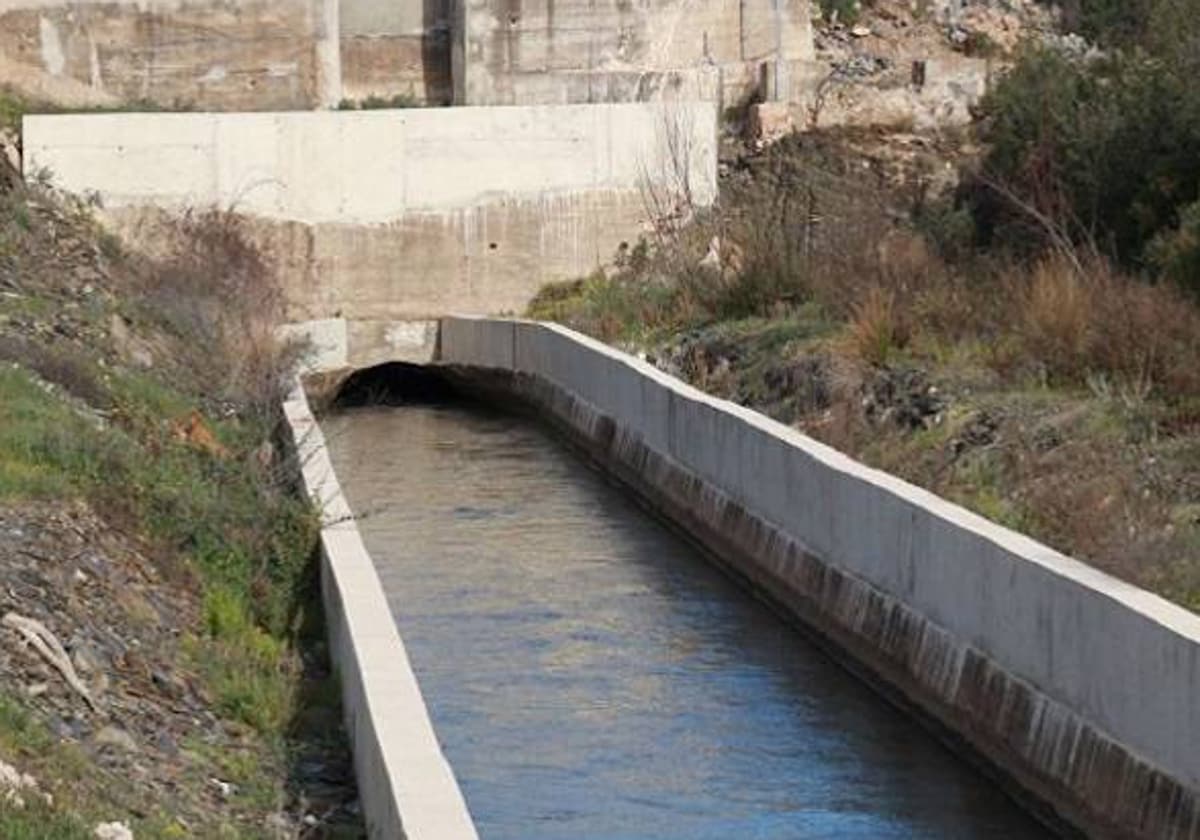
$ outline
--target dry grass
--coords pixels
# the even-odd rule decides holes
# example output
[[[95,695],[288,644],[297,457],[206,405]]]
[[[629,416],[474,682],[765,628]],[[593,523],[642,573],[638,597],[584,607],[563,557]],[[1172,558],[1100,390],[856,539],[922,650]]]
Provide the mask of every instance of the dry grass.
[[[846,348],[851,355],[869,364],[883,366],[895,357],[896,353],[908,345],[912,332],[908,314],[897,302],[897,291],[879,286],[871,286],[860,300],[851,305],[852,313],[846,329]]]
[[[1128,389],[1170,401],[1200,395],[1200,310],[1173,286],[1151,285],[1116,272],[1109,263],[1094,259],[1085,263],[1083,272],[1063,258],[1050,257],[1037,264],[1027,275],[1010,275],[1007,280],[1015,290],[1016,311],[1011,313],[1021,351],[1028,361],[1040,367],[1050,379],[1073,384],[1086,383],[1097,375]]]
[[[157,258],[145,261],[126,291],[138,299],[137,314],[168,333],[173,340],[173,355],[179,374],[189,383],[189,390],[209,395],[215,401],[267,416],[275,412],[286,385],[286,373],[294,367],[300,348],[280,346],[274,331],[284,319],[284,298],[279,284],[274,278],[271,258],[254,239],[244,218],[231,211],[209,208],[175,217],[157,216],[152,224],[161,252]]]

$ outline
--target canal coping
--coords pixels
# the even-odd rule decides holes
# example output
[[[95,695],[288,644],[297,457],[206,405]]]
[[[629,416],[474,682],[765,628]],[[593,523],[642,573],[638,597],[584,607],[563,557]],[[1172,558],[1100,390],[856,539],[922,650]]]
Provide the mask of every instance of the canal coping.
[[[426,705],[375,568],[336,475],[322,431],[311,410],[302,383],[297,379],[282,408],[294,443],[305,488],[321,514],[321,587],[333,661],[339,673],[346,726],[351,738],[359,796],[370,837],[413,840],[478,840],[478,835],[457,780],[439,745]]]

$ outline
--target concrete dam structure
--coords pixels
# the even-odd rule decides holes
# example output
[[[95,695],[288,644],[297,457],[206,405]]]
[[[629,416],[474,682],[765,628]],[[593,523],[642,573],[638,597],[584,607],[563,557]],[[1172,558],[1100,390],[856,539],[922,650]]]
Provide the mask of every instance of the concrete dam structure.
[[[161,214],[205,206],[235,209],[251,222],[284,290],[290,321],[310,323],[306,332],[333,354],[320,361],[326,368],[430,356],[433,319],[451,310],[520,312],[543,284],[587,275],[655,229],[654,206],[676,207],[680,218],[715,201],[717,186],[716,112],[712,103],[636,103],[586,106],[426,109],[331,113],[54,115],[25,117],[25,172],[48,171],[58,187],[98,196],[109,220],[128,240],[153,249]]]
[[[560,104],[645,101],[696,96],[697,90],[735,105],[796,62],[814,56],[809,0],[656,0],[647,3],[496,0],[429,0],[382,4],[368,0],[237,0],[233,2],[0,0],[0,73],[19,89],[66,106],[147,103],[158,107],[234,111],[326,108],[376,97],[416,105]]]

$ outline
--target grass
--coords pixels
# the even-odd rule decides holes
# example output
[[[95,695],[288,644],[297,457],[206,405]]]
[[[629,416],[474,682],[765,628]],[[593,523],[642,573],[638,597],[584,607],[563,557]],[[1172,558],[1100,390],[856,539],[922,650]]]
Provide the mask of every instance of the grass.
[[[246,746],[236,757],[202,756],[204,761],[237,779],[236,810],[281,807],[296,718],[310,701],[299,654],[301,626],[313,606],[310,574],[319,517],[294,485],[295,467],[279,434],[278,395],[291,350],[275,348],[269,325],[277,304],[262,260],[232,217],[214,212],[190,215],[165,231],[166,256],[151,260],[108,247],[86,209],[32,186],[0,195],[0,242],[8,243],[0,271],[11,271],[21,295],[0,297],[0,504],[34,500],[85,500],[111,524],[142,537],[151,556],[184,569],[183,580],[197,583],[205,621],[181,642],[182,657],[224,721],[242,724]],[[0,836],[75,837],[83,824],[134,814],[136,836],[188,836],[168,813],[156,813],[128,792],[123,780],[97,778],[87,754],[51,736],[17,701],[0,696],[0,753],[48,784],[55,779],[53,811],[0,809]],[[128,367],[109,340],[108,321],[119,312],[155,358],[151,369]],[[111,286],[82,295],[68,285],[81,253],[101,261]],[[202,826],[205,836],[244,836],[245,827],[232,814],[227,824]],[[72,330],[65,338],[46,328],[27,329],[30,322],[67,322]],[[14,108],[0,95],[0,108]]]
[[[260,732],[276,735],[284,731],[294,712],[294,691],[296,664],[283,640],[266,632],[252,621],[242,597],[236,590],[215,586],[206,594],[204,607],[207,638],[195,638],[186,648],[189,659],[215,693],[220,710],[230,717],[245,722]]]
[[[0,835],[8,840],[94,840],[95,833],[75,815],[60,811],[46,804],[32,801],[20,808],[11,803],[0,801]]]

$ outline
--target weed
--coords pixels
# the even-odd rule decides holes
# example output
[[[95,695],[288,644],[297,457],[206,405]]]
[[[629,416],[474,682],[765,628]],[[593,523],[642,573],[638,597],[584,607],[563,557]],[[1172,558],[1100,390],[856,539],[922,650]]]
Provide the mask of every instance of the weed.
[[[861,301],[854,305],[852,316],[847,329],[848,346],[852,354],[868,364],[883,366],[893,359],[896,352],[907,345],[911,336],[911,331],[895,301],[894,293],[879,287],[872,287]]]

